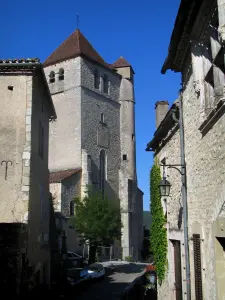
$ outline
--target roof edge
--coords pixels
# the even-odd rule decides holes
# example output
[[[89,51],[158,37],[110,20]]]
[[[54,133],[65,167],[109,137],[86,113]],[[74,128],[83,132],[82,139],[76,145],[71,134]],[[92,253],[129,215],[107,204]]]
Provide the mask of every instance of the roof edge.
[[[168,54],[161,69],[161,74],[165,74],[168,69],[172,69],[171,70],[176,72],[180,72],[181,71],[175,67],[174,63],[174,57],[176,57],[177,50],[183,34],[185,25],[186,25],[188,20],[190,21],[189,14],[191,12],[192,17],[196,16],[198,13],[202,4],[203,0],[181,0],[181,3],[179,7],[174,26],[170,40],[169,48],[168,50]],[[190,22],[190,23],[193,29],[194,26],[194,22]]]

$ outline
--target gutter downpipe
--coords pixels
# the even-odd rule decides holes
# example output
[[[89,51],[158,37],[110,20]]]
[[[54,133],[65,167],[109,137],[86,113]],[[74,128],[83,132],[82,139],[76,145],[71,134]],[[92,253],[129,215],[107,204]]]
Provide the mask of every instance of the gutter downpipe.
[[[184,134],[183,113],[183,93],[181,88],[180,93],[179,100],[179,121],[176,117],[174,112],[173,115],[173,119],[179,124],[180,134],[180,147],[181,167],[181,171],[182,189],[183,211],[184,233],[185,258],[186,270],[186,290],[187,300],[191,300],[191,290],[190,269],[190,264],[189,249],[188,228],[188,215],[187,194],[187,181],[186,172],[185,151]]]

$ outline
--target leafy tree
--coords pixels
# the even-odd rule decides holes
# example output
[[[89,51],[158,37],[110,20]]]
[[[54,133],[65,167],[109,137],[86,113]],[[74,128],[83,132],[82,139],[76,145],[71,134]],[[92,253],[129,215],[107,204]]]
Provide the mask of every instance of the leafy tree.
[[[120,239],[121,235],[121,226],[122,228],[120,211],[121,210],[112,205],[113,201],[109,201],[106,197],[104,197],[100,191],[94,192],[89,186],[85,196],[82,200],[80,199],[75,199],[75,225],[76,229],[80,234],[83,241],[88,241],[90,246],[90,252],[89,256],[90,260],[90,263],[94,261],[96,254],[97,246],[101,245],[105,245],[111,241],[116,239]]]

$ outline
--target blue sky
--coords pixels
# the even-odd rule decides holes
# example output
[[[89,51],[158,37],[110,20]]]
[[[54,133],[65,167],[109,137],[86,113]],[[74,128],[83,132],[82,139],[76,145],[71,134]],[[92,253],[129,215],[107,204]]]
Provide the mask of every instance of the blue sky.
[[[131,63],[135,71],[136,117],[137,163],[138,180],[139,186],[144,192],[144,209],[149,211],[149,172],[153,161],[151,152],[145,152],[146,143],[152,138],[155,129],[155,116],[154,103],[159,100],[168,100],[170,104],[176,99],[180,85],[180,75],[170,72],[165,75],[160,74],[161,67],[167,55],[168,46],[180,0],[163,0],[159,1],[139,0],[116,0],[112,1],[92,0],[75,1],[71,0],[57,1],[52,0],[33,2],[26,0],[3,0],[1,4],[1,19],[0,34],[2,42],[0,48],[0,58],[39,57],[42,61],[65,39],[76,29],[76,14],[80,14],[80,29],[93,46],[108,63],[112,63],[122,55]]]

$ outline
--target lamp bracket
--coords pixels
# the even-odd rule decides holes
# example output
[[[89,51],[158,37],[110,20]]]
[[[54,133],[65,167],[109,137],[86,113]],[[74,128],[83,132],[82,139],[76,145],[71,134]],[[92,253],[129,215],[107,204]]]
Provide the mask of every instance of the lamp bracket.
[[[181,175],[185,175],[185,167],[187,166],[180,164],[166,164],[166,160],[165,158],[160,162],[163,163],[159,166],[171,168],[174,169],[176,169]]]

